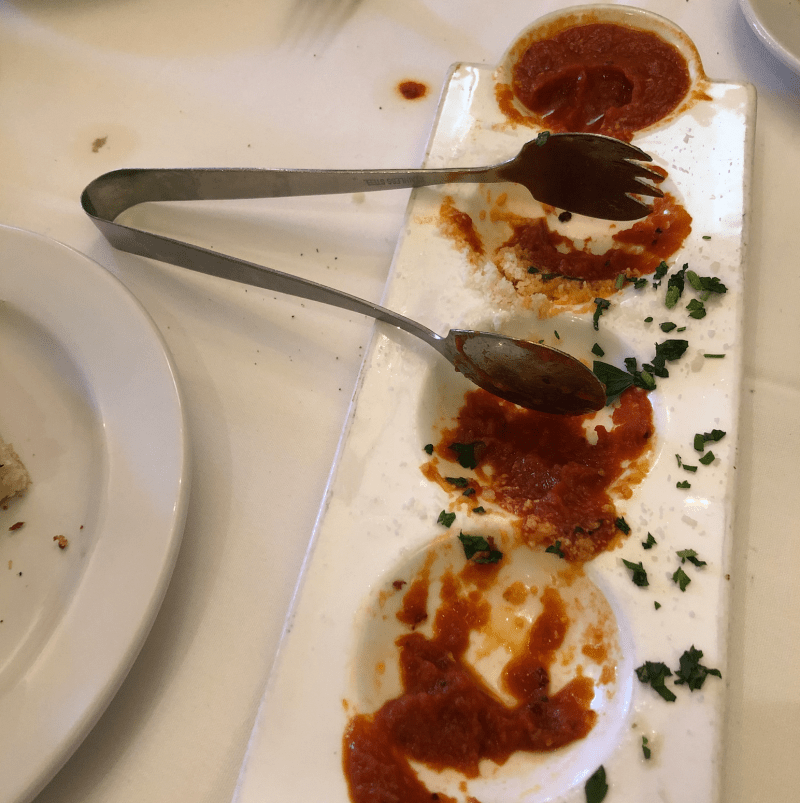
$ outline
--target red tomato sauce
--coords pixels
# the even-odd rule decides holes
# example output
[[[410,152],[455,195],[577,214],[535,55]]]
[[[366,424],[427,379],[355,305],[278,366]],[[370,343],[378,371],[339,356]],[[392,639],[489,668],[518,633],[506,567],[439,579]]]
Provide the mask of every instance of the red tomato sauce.
[[[524,219],[512,224],[513,234],[503,247],[514,247],[522,260],[528,262],[541,272],[585,281],[614,280],[620,273],[630,277],[639,277],[654,272],[657,266],[676,252],[691,231],[691,215],[668,193],[662,198],[655,199],[651,214],[630,227],[613,235],[613,246],[598,255],[586,248],[577,248],[571,239],[551,229],[546,218]]]
[[[690,91],[691,79],[686,59],[676,48],[654,33],[607,23],[594,23],[570,28],[532,43],[513,66],[512,93],[552,131],[570,131],[593,132],[629,140],[635,132],[659,121],[675,109]]]
[[[566,560],[581,562],[591,559],[619,540],[618,515],[612,493],[630,496],[630,486],[642,480],[649,466],[648,458],[654,427],[652,406],[645,391],[633,387],[623,393],[618,407],[612,413],[612,427],[596,426],[597,441],[591,444],[583,424],[590,416],[559,416],[520,408],[481,390],[468,392],[453,429],[445,429],[435,448],[436,456],[452,462],[451,443],[482,443],[475,455],[480,455],[470,487],[475,488],[474,498],[493,504],[519,517],[522,540],[530,545],[546,547],[558,543]],[[423,472],[448,490],[452,489],[434,461],[423,465]]]
[[[375,714],[354,716],[343,737],[343,765],[353,803],[430,803],[431,799],[444,803],[453,799],[425,788],[414,772],[408,760],[421,762],[435,770],[453,768],[469,778],[478,776],[480,760],[489,759],[501,765],[516,751],[549,752],[587,735],[597,719],[590,707],[595,687],[590,677],[578,676],[554,693],[550,689],[550,670],[570,625],[563,599],[553,587],[542,592],[543,610],[531,627],[524,648],[511,658],[502,671],[501,686],[518,702],[506,706],[464,659],[472,632],[488,624],[490,608],[479,589],[465,590],[464,578],[447,571],[442,578],[441,603],[435,615],[432,638],[415,631],[398,638],[403,694],[383,705]]]

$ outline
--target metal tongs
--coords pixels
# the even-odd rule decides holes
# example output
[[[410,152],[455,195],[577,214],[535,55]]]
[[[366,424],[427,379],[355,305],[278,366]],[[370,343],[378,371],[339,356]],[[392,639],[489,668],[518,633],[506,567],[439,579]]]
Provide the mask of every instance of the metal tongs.
[[[523,184],[537,200],[574,213],[609,219],[630,220],[645,216],[651,209],[631,194],[661,196],[659,189],[641,179],[657,182],[663,177],[637,163],[651,158],[635,146],[607,137],[590,134],[554,134],[528,142],[517,157],[499,165],[475,168],[395,170],[187,169],[121,169],[101,175],[87,186],[80,197],[83,208],[114,248],[214,276],[347,309],[392,324],[426,341],[478,386],[521,406],[553,413],[578,414],[600,409],[605,403],[605,389],[588,368],[572,356],[551,347],[486,332],[451,330],[445,338],[412,320],[355,296],[282,272],[116,222],[120,213],[142,202],[241,199],[374,191],[455,183],[513,182]]]

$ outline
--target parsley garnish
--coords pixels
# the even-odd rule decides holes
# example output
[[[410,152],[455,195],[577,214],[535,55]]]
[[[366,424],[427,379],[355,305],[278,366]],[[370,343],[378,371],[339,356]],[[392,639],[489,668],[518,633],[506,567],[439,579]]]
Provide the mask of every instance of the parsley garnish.
[[[654,272],[653,277],[654,278],[653,285],[654,289],[656,289],[660,286],[660,282],[669,270],[668,264],[663,260],[657,267]]]
[[[428,443],[424,448],[424,450],[428,455],[432,455],[434,450],[434,447],[432,443]]]
[[[474,488],[470,487],[463,491],[462,496],[464,496],[469,497],[475,495],[476,491]]]
[[[630,527],[627,523],[623,517],[620,517],[615,520],[615,526],[627,536],[630,532]]]
[[[685,592],[686,588],[692,580],[680,567],[673,573],[672,577],[673,581],[679,586],[682,592]]]
[[[722,359],[726,356],[724,353],[716,354],[709,353],[705,353],[704,355],[703,353],[704,358],[715,359]]]
[[[599,344],[595,343],[591,350],[593,354],[600,357],[604,356],[605,352]]]
[[[643,566],[642,562],[636,563],[623,559],[623,563],[628,569],[632,571],[632,580],[634,584],[641,587],[645,587],[649,585],[647,573]]]
[[[697,299],[692,299],[688,304],[686,308],[691,318],[697,319],[701,319],[705,317],[707,313],[704,303]]]
[[[561,549],[561,541],[557,540],[554,544],[549,545],[545,550],[546,553],[554,554],[561,558],[566,557]]]
[[[586,803],[601,803],[605,798],[609,788],[606,779],[605,768],[601,765],[586,782],[585,787]]]
[[[502,554],[499,550],[495,549],[493,543],[481,536],[468,535],[461,532],[458,537],[462,544],[464,549],[465,557],[469,560],[474,559],[474,563],[483,564],[497,563],[502,558]]]
[[[486,512],[484,507],[482,506],[478,506],[472,509],[472,513],[482,514]]]
[[[692,646],[689,650],[685,651],[680,658],[680,669],[676,671],[676,685],[688,685],[690,690],[692,691],[701,689],[707,676],[712,675],[721,678],[721,674],[719,670],[706,667],[700,664],[700,660],[703,656],[703,652]]]
[[[644,549],[650,549],[658,543],[656,541],[650,532],[647,532],[647,541],[641,542]]]
[[[593,326],[595,330],[599,330],[599,319],[603,312],[609,308],[611,304],[607,299],[601,298],[595,298],[594,301],[596,308],[593,317]]]
[[[696,551],[692,549],[678,550],[677,554],[681,559],[681,563],[688,561],[699,568],[708,564],[704,561],[698,559]]]
[[[467,478],[463,477],[445,477],[446,482],[458,488],[463,488],[467,487],[468,483]]]
[[[700,277],[693,271],[687,271],[686,277],[694,289],[698,292],[705,293],[704,300],[708,298],[712,293],[723,294],[727,292],[727,287],[716,277]]]
[[[709,451],[699,458],[699,462],[704,465],[709,465],[715,460],[715,456],[713,452]]]
[[[543,131],[539,133],[534,141],[535,144],[540,147],[546,144],[550,136],[550,131]]]
[[[677,328],[677,324],[672,322],[668,321],[660,323],[660,327],[663,332],[667,333]]]
[[[449,528],[453,523],[455,521],[456,515],[453,511],[449,513],[444,510],[442,510],[438,516],[437,523]]]
[[[640,682],[650,685],[662,698],[668,702],[673,702],[678,698],[671,690],[667,688],[665,682],[666,678],[672,675],[671,670],[662,662],[656,662],[646,661],[642,666],[638,667],[635,671]]]
[[[706,442],[716,442],[722,439],[727,433],[718,429],[714,429],[710,432],[695,434],[693,444],[696,451],[704,451]]]
[[[475,469],[479,461],[475,452],[485,445],[482,441],[475,441],[470,443],[453,443],[449,445],[449,448],[456,453],[457,460],[461,466],[468,469]]]
[[[643,754],[645,759],[651,759],[651,749],[649,745],[648,737],[642,736],[642,748]]]
[[[618,396],[634,383],[633,378],[630,374],[610,364],[594,360],[592,370],[598,379],[605,387],[607,399],[610,400]]]
[[[678,272],[671,275],[668,280],[667,287],[667,291],[665,299],[665,304],[667,308],[671,308],[675,307],[683,292],[685,284],[684,278],[686,270],[688,269],[688,264],[684,264],[682,268]]]
[[[676,487],[680,489],[687,489],[691,488],[691,484],[686,480],[682,481],[680,481],[676,483]]]
[[[656,610],[660,609],[661,605],[662,604],[657,601],[654,601],[654,607]]]

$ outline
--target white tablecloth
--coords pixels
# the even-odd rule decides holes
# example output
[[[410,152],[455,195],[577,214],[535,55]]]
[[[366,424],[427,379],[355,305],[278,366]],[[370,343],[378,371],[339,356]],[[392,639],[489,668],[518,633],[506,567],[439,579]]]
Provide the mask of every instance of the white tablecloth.
[[[495,64],[521,28],[565,2],[418,0],[79,0],[56,3],[0,1],[0,221],[54,237],[91,256],[121,279],[152,315],[172,351],[185,397],[193,457],[193,482],[184,541],[164,604],[137,662],[100,721],[62,770],[37,797],[37,803],[226,803],[231,799],[281,629],[328,476],[371,326],[361,317],[216,281],[112,251],[79,207],[80,190],[97,175],[122,166],[400,167],[420,164],[447,69],[455,61]],[[800,694],[796,680],[800,665],[800,537],[797,521],[800,379],[800,259],[797,254],[800,117],[800,79],[768,54],[748,27],[734,0],[652,0],[639,4],[677,21],[696,42],[710,77],[752,82],[759,92],[743,341],[745,363],[732,606],[724,798],[727,803],[794,800],[800,787]],[[198,210],[196,241],[312,278],[377,301],[382,291],[409,195],[402,191],[371,195],[358,204],[349,196]],[[423,99],[406,101],[395,88],[404,79],[421,81],[431,89]]]

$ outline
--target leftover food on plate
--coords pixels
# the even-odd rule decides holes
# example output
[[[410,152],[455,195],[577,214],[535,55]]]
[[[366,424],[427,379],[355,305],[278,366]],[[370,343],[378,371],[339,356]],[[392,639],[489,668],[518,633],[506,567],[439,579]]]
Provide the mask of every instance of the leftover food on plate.
[[[460,209],[451,195],[444,199],[439,211],[439,230],[466,256],[473,271],[472,281],[509,287],[523,307],[535,307],[542,316],[556,313],[564,306],[582,307],[597,297],[609,297],[625,287],[618,277],[632,283],[654,273],[658,266],[678,252],[691,231],[692,217],[670,192],[655,200],[652,213],[624,230],[615,225],[591,222],[591,233],[586,233],[578,216],[542,206],[542,214],[534,217],[512,210],[508,193],[496,195],[485,189],[464,203],[466,209]]]
[[[621,395],[607,422],[607,413],[579,416],[561,416],[525,410],[482,391],[469,392],[453,427],[444,431],[435,447],[434,458],[422,467],[426,476],[449,492],[453,508],[485,506],[504,511],[516,519],[520,541],[536,548],[556,547],[570,561],[587,561],[614,544],[622,534],[614,497],[630,498],[633,487],[647,474],[654,430],[652,406],[644,389],[630,387]]]
[[[521,43],[517,47],[523,50],[514,64],[511,85],[497,84],[498,103],[512,120],[521,120],[524,114],[509,100],[516,99],[532,114],[537,122],[555,131],[574,131],[598,133],[628,140],[638,131],[663,119],[677,108],[692,87],[688,61],[677,48],[655,33],[613,23],[592,23],[567,28],[551,34],[537,32],[529,44]]]
[[[12,498],[22,495],[31,486],[31,479],[25,466],[17,454],[12,445],[7,443],[0,437],[0,506],[6,507]]]
[[[464,792],[465,781],[486,773],[488,764],[502,772],[514,754],[548,754],[586,737],[599,721],[597,696],[607,703],[617,697],[617,666],[620,656],[616,622],[606,600],[580,568],[545,553],[534,553],[501,533],[489,543],[500,548],[488,561],[464,532],[457,539],[445,536],[425,551],[411,570],[410,581],[396,580],[378,596],[371,627],[397,633],[395,655],[374,650],[380,639],[366,638],[361,670],[373,670],[380,679],[376,696],[386,698],[374,713],[352,716],[343,738],[344,770],[354,803],[393,800],[411,803],[455,801],[450,792]],[[426,778],[417,773],[421,764],[427,769]]]

